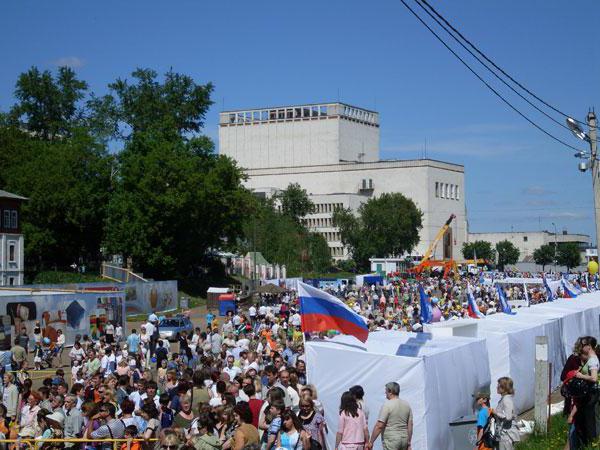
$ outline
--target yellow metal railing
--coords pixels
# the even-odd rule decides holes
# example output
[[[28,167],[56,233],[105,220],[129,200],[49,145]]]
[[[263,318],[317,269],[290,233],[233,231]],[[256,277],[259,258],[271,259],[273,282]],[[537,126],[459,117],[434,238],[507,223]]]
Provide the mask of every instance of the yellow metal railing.
[[[146,439],[142,438],[136,438],[128,439],[124,438],[116,439],[96,439],[90,438],[86,439],[80,438],[46,439],[41,439],[20,438],[16,439],[0,439],[0,443],[11,444],[15,445],[8,448],[20,449],[22,445],[26,445],[30,450],[34,450],[46,443],[78,443],[78,444],[94,442],[95,443],[112,443],[113,450],[116,450],[121,447],[117,444],[140,442],[156,442],[159,440],[155,438]]]

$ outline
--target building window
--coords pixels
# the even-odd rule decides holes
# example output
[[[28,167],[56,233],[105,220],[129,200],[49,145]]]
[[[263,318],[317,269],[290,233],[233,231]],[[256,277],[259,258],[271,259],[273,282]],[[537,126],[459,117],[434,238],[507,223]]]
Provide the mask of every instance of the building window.
[[[456,189],[456,200],[460,200],[459,187],[457,184]]]
[[[435,182],[435,197],[438,198],[439,198],[439,182]]]
[[[11,216],[12,227],[13,229],[17,229],[18,227],[18,212],[15,210],[13,210]]]
[[[14,286],[15,284],[15,279],[14,277],[10,277],[9,276],[8,281],[9,286]]]
[[[445,198],[449,198],[449,185],[447,184],[443,185],[445,186],[444,189],[445,189],[444,196]]]
[[[8,246],[9,251],[8,252],[8,257],[9,255],[8,261],[12,263],[16,262],[16,247],[15,243],[9,243],[9,248]]]
[[[3,225],[6,229],[10,228],[11,221],[10,214],[10,210],[4,210],[3,215],[4,216]]]
[[[526,242],[528,241],[528,237],[527,236],[523,236],[523,241]]]
[[[454,185],[450,185],[450,199],[454,199]]]

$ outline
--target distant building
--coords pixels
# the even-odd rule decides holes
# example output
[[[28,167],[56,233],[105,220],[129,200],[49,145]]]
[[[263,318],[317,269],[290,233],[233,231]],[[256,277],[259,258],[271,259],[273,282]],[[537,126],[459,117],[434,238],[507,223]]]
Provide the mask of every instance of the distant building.
[[[0,286],[15,286],[24,284],[24,238],[21,232],[20,210],[22,202],[27,198],[1,190],[0,191]]]
[[[462,165],[425,159],[419,160],[379,160],[379,113],[341,103],[325,103],[246,110],[228,111],[220,113],[219,153],[236,159],[248,176],[247,186],[257,194],[269,197],[284,189],[291,183],[297,183],[308,192],[316,207],[316,212],[305,217],[304,222],[310,229],[323,235],[327,241],[332,259],[339,260],[348,258],[348,249],[341,243],[339,229],[333,226],[332,218],[335,208],[342,207],[355,211],[368,199],[386,193],[401,193],[413,200],[423,212],[423,228],[420,234],[420,242],[412,255],[422,255],[433,240],[440,228],[452,213],[457,216],[437,250],[436,258],[460,258],[462,245],[467,239],[467,228],[464,195],[464,169]]]
[[[582,254],[582,261],[586,261],[586,250],[591,246],[591,240],[590,236],[583,234],[572,234],[565,230],[557,234],[546,231],[542,231],[522,232],[522,231],[479,233],[469,233],[469,242],[473,242],[479,240],[490,242],[494,248],[498,242],[507,240],[517,247],[520,251],[519,262],[533,262],[533,255],[534,251],[543,245],[547,244],[551,245],[565,243],[573,243],[577,244]]]

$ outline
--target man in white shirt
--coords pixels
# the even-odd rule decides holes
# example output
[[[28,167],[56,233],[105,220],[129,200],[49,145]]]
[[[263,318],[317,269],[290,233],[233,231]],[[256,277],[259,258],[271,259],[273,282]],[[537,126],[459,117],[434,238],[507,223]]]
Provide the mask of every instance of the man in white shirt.
[[[293,315],[290,318],[290,323],[295,327],[299,327],[301,324],[301,317],[300,315],[296,310]]]
[[[289,373],[286,369],[279,372],[279,382],[285,389],[290,398],[291,402],[291,407],[293,411],[298,412],[299,408],[299,404],[300,400],[298,392],[294,389],[293,389],[289,383],[290,379]]]
[[[143,327],[146,331],[146,333],[148,336],[152,336],[154,333],[154,327],[153,323],[149,320],[148,321]]]
[[[257,308],[252,304],[249,309],[248,312],[251,323],[254,327],[255,322],[256,324],[257,312]]]
[[[238,375],[242,372],[240,368],[235,366],[234,365],[234,357],[233,355],[229,355],[228,357],[227,355],[227,364],[225,368],[224,367],[223,372],[228,374],[230,379],[231,380],[232,380]]]
[[[152,398],[158,410],[160,410],[160,404],[159,400],[160,396],[157,393],[157,389],[158,387],[155,381],[152,380],[147,383],[146,388],[146,392],[140,396],[140,405],[143,405],[144,400],[148,398]]]
[[[261,305],[259,308],[258,313],[259,319],[264,319],[267,313],[267,309],[265,305]]]
[[[116,358],[112,351],[111,347],[107,347],[104,355],[101,360],[101,370],[105,376],[112,374],[116,369]]]

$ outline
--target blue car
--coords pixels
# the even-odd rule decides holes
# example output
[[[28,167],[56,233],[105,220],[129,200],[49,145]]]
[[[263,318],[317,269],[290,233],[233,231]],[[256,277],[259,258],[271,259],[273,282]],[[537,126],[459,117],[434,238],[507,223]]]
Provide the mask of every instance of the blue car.
[[[189,336],[193,331],[194,327],[191,321],[188,317],[177,315],[177,316],[166,318],[161,319],[159,323],[159,334],[161,338],[166,339],[170,341],[177,341],[181,333],[185,330]]]

